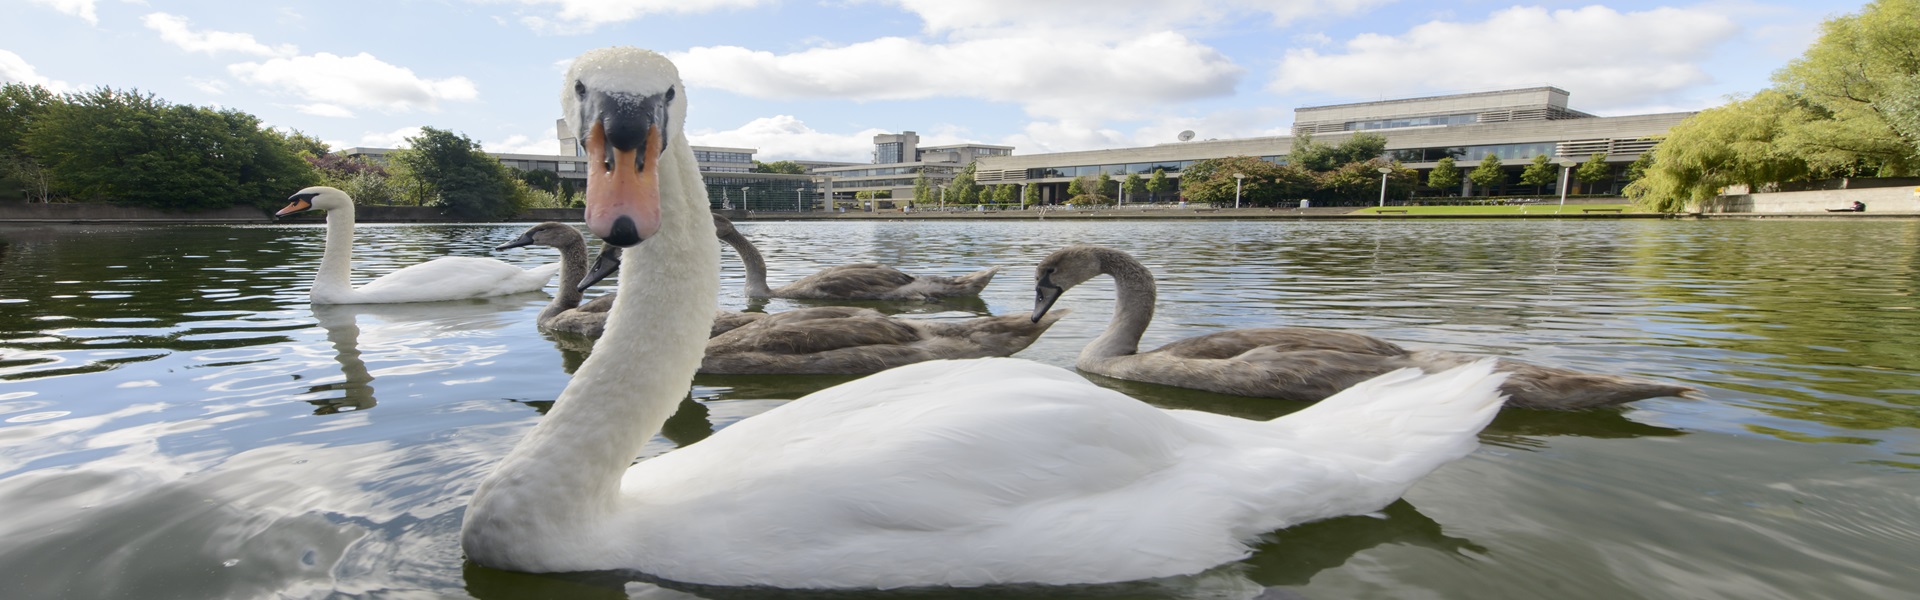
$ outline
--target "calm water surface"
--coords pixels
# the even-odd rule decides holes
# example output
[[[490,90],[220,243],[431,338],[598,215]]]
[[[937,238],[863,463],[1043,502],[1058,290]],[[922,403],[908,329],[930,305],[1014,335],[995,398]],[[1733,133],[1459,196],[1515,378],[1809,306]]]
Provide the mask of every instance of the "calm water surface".
[[[994,264],[1008,268],[979,301],[892,308],[924,319],[1031,310],[1031,265],[1065,243],[1099,243],[1134,252],[1159,274],[1162,297],[1148,346],[1222,328],[1291,325],[1357,330],[1414,346],[1486,353],[1588,370],[1680,381],[1701,389],[1700,399],[1651,399],[1623,409],[1571,414],[1509,411],[1484,432],[1480,451],[1433,474],[1380,515],[1335,519],[1278,532],[1249,559],[1193,578],[1088,588],[828,594],[832,597],[1509,597],[1888,598],[1920,591],[1920,251],[1920,222],[1460,222],[1360,223],[742,223],[769,258],[775,286],[831,264],[879,260],[917,273],[958,274]],[[318,226],[95,228],[0,228],[0,583],[4,598],[545,597],[745,598],[782,594],[661,584],[630,574],[525,575],[480,568],[462,560],[457,535],[468,494],[559,394],[583,356],[575,344],[542,336],[532,324],[546,294],[435,304],[310,308],[305,295],[323,240]],[[841,379],[805,377],[704,377],[646,455],[697,442],[713,431]],[[365,278],[438,255],[485,255],[524,226],[362,226],[357,271]],[[1060,301],[1074,312],[1021,356],[1066,367],[1111,314],[1112,284],[1100,278]],[[1153,404],[1269,419],[1299,406],[1100,379]],[[781,311],[801,304],[744,300],[738,263],[728,252],[723,307]],[[526,267],[555,258],[544,249],[499,254]]]

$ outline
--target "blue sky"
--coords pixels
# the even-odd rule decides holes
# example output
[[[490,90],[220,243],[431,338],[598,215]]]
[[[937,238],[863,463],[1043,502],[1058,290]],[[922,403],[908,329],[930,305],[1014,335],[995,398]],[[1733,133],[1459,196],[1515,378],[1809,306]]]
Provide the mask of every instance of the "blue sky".
[[[0,78],[75,91],[101,85],[147,90],[173,102],[237,108],[341,146],[393,146],[423,125],[463,132],[493,151],[553,153],[562,65],[585,49],[611,45],[644,46],[673,56],[689,86],[689,133],[696,144],[758,148],[760,160],[803,158],[867,162],[873,133],[915,130],[926,144],[973,142],[1013,145],[1022,154],[1172,142],[1178,131],[1192,129],[1205,139],[1284,134],[1294,107],[1550,84],[1569,90],[1573,108],[1606,115],[1701,109],[1768,86],[1770,75],[1814,41],[1823,18],[1858,11],[1863,2],[1816,0],[1717,1],[1700,3],[1347,0],[812,0],[391,0],[384,2],[173,2],[133,0],[0,0]]]

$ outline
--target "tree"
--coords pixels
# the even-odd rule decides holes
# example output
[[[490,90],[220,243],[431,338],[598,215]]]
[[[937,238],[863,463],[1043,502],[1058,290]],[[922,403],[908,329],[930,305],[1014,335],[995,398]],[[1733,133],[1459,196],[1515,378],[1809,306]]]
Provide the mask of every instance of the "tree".
[[[414,175],[435,193],[436,198],[432,205],[440,207],[443,213],[464,219],[479,220],[501,220],[520,212],[523,195],[517,194],[516,181],[506,167],[466,136],[445,130],[423,126],[420,136],[406,138],[412,151],[398,155]]]
[[[175,210],[202,210],[249,204],[265,207],[274,205],[292,191],[318,182],[316,172],[299,157],[283,136],[262,127],[259,119],[243,112],[171,104],[148,93],[102,87],[90,92],[71,94],[45,106],[31,121],[21,142],[25,150],[46,170],[54,191],[77,197]]]
[[[995,192],[994,199],[997,204],[1010,205],[1015,202],[1018,193],[1015,185],[1011,184],[1004,184],[997,187]]]
[[[522,171],[516,169],[514,173],[518,179],[525,183],[531,188],[557,194],[560,190],[560,178],[557,173],[544,169],[534,169]]]
[[[1574,171],[1574,177],[1589,186],[1608,180],[1612,177],[1612,168],[1606,161],[1606,153],[1597,153],[1592,155]],[[1584,193],[1595,193],[1588,189],[1583,189]]]
[[[1145,186],[1151,195],[1151,200],[1157,202],[1158,195],[1172,190],[1172,183],[1166,175],[1164,169],[1156,168],[1147,181]]]
[[[1139,197],[1147,193],[1146,181],[1136,173],[1129,172],[1121,183],[1121,187],[1124,192],[1124,196],[1131,199],[1135,202],[1139,202]]]
[[[1026,186],[1022,202],[1024,206],[1029,206],[1038,205],[1041,200],[1040,188],[1036,185],[1030,184]]]
[[[1239,174],[1246,176],[1240,188],[1240,197],[1244,205],[1257,206],[1276,206],[1285,201],[1310,197],[1319,185],[1312,172],[1290,165],[1278,165],[1256,157],[1238,156],[1198,161],[1183,171],[1180,186],[1188,200],[1219,206],[1230,206],[1234,203],[1237,180],[1232,175]]]
[[[969,164],[955,176],[948,186],[948,190],[951,195],[948,201],[959,204],[979,204],[979,186],[974,183],[974,164]]]
[[[1083,185],[1084,177],[1077,177],[1070,181],[1067,188],[1068,198],[1075,198],[1086,194],[1085,185]]]
[[[1899,176],[1920,173],[1920,131],[1896,127],[1893,122],[1916,110],[1910,95],[1920,74],[1920,0],[1880,0],[1865,5],[1859,14],[1842,16],[1823,22],[1821,38],[1800,57],[1775,74],[1776,89],[1803,101],[1817,115],[1783,132],[1780,142],[1806,161],[1815,173],[1843,172]]]
[[[762,173],[803,175],[807,173],[806,167],[794,161],[786,160],[769,163],[754,160],[751,172]]]
[[[15,181],[31,199],[46,203],[51,193],[49,174],[25,150],[23,140],[30,122],[50,105],[58,101],[58,97],[42,86],[9,83],[0,87],[0,179]]]
[[[1544,185],[1556,182],[1559,174],[1557,165],[1553,164],[1551,157],[1545,154],[1540,154],[1535,156],[1531,162],[1523,171],[1521,175],[1521,182],[1525,185],[1531,185],[1535,187],[1535,194],[1541,193],[1541,189]]]
[[[1428,186],[1439,190],[1443,193],[1449,193],[1461,184],[1461,176],[1453,157],[1449,156],[1440,159],[1429,173],[1427,181]]]
[[[1097,196],[1106,197],[1112,197],[1113,181],[1109,174],[1102,170],[1097,177],[1096,182],[1096,186],[1092,193]]]
[[[1372,133],[1355,133],[1336,147],[1317,143],[1310,134],[1303,134],[1296,139],[1288,156],[1288,163],[1314,172],[1331,171],[1349,163],[1364,162],[1382,158],[1387,141],[1384,136]]]
[[[1313,174],[1315,188],[1312,194],[1316,202],[1331,204],[1373,204],[1381,196],[1382,176],[1378,169],[1388,167],[1393,171],[1386,175],[1386,186],[1390,196],[1399,197],[1408,196],[1418,179],[1418,171],[1405,168],[1398,163],[1388,163],[1377,158],[1371,161],[1346,163],[1333,170]]]
[[[1767,90],[1747,99],[1700,112],[1673,127],[1655,149],[1652,165],[1625,190],[1639,205],[1659,212],[1677,212],[1691,205],[1712,202],[1728,185],[1744,184],[1754,189],[1768,183],[1804,178],[1814,172],[1812,166],[1789,144],[1781,143],[1781,137],[1816,116],[1800,99],[1776,90]]]
[[[1641,153],[1625,170],[1624,177],[1629,184],[1643,178],[1655,161],[1655,152],[1657,144],[1655,148]]]
[[[1490,196],[1497,184],[1504,184],[1507,180],[1507,175],[1504,170],[1502,160],[1496,154],[1488,153],[1475,169],[1468,173],[1468,177],[1472,182],[1488,190]]]
[[[914,182],[914,195],[912,201],[915,204],[925,204],[933,201],[932,197],[933,189],[923,169],[917,176]]]

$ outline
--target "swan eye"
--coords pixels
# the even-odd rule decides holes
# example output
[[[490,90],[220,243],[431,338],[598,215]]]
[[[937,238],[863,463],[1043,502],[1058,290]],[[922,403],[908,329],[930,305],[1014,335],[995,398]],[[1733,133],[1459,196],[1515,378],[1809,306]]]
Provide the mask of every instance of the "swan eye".
[[[576,81],[574,88],[577,95],[583,97],[586,95],[587,91],[586,87],[582,81]]]
[[[665,99],[670,102],[675,98],[676,93],[674,87],[670,87],[665,94]]]

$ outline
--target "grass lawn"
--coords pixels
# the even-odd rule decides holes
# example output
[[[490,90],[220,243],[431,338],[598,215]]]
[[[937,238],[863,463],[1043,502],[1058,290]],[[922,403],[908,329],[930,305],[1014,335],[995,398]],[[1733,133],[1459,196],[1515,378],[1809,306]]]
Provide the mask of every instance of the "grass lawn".
[[[1568,205],[1563,208],[1556,204],[1534,204],[1530,205],[1444,206],[1432,206],[1370,207],[1349,214],[1377,214],[1384,209],[1389,216],[1403,211],[1409,215],[1478,215],[1501,214],[1564,214],[1578,215],[1603,213],[1586,213],[1582,209],[1616,209],[1623,213],[1644,212],[1629,204],[1586,204]]]

